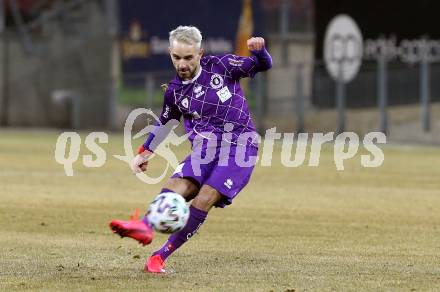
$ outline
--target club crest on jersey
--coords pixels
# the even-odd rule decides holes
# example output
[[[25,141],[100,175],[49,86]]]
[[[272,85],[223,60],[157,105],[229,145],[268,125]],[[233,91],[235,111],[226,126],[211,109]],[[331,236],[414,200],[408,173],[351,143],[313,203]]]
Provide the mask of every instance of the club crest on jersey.
[[[188,107],[188,100],[189,99],[185,98],[181,101],[181,105],[185,108],[187,109]]]
[[[217,89],[222,87],[223,85],[223,77],[220,75],[216,73],[212,75],[211,78],[210,84],[212,88]]]

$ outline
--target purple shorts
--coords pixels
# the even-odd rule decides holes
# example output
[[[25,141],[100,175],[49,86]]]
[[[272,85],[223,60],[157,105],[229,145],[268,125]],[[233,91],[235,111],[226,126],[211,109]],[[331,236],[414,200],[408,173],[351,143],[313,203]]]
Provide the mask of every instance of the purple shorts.
[[[201,155],[196,155],[194,150],[187,158],[182,161],[173,174],[171,178],[188,178],[198,183],[200,187],[205,184],[209,185],[218,191],[222,195],[222,199],[214,205],[221,208],[232,203],[232,201],[242,189],[246,186],[249,181],[256,162],[256,158],[258,154],[258,147],[253,145],[241,146],[228,144],[229,153],[226,153],[225,147],[218,146],[211,150],[211,158],[206,159],[207,155],[203,158],[203,154],[207,154],[205,148]]]

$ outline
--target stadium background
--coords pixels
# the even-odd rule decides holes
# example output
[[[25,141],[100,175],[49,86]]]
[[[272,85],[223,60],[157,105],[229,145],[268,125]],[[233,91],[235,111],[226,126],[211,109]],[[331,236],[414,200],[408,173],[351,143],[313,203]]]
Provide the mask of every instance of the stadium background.
[[[274,291],[311,290],[435,290],[440,285],[438,228],[439,188],[440,99],[439,78],[440,31],[436,22],[439,3],[435,1],[381,1],[261,0],[189,1],[93,0],[0,0],[0,290],[131,289],[231,290]],[[194,24],[201,28],[208,52],[217,53],[229,51],[245,54],[242,40],[255,33],[264,36],[274,61],[272,70],[244,83],[251,108],[260,132],[275,126],[279,132],[329,132],[337,130],[338,112],[335,106],[335,82],[329,77],[322,59],[324,33],[331,18],[340,13],[348,14],[357,22],[366,41],[382,39],[433,41],[433,57],[426,62],[391,59],[387,64],[388,102],[381,112],[378,101],[380,77],[377,60],[366,54],[359,75],[346,86],[346,130],[362,135],[383,129],[387,134],[384,165],[376,169],[362,169],[358,155],[346,164],[347,171],[335,171],[331,144],[324,147],[320,167],[285,168],[278,162],[270,168],[258,167],[253,181],[231,208],[214,212],[198,237],[177,255],[171,267],[177,272],[166,281],[145,276],[140,272],[146,252],[129,242],[113,238],[105,225],[110,218],[127,216],[135,207],[142,207],[160,190],[160,185],[146,186],[130,175],[126,165],[108,156],[108,161],[102,169],[87,169],[78,160],[74,165],[75,177],[66,177],[61,166],[53,160],[56,137],[63,131],[79,131],[84,138],[91,131],[110,132],[109,144],[102,145],[109,154],[119,154],[123,151],[121,131],[128,113],[135,108],[146,107],[160,112],[162,97],[160,85],[174,76],[167,54],[167,32],[178,24]],[[422,95],[429,96],[428,109],[421,106]],[[157,174],[163,165],[159,163],[150,170]],[[187,148],[178,148],[180,159],[187,152]],[[385,130],[381,121],[384,111],[387,119]],[[275,157],[279,157],[280,147],[277,143]],[[138,120],[138,128],[148,121]],[[80,154],[89,154],[83,146]]]
[[[176,1],[164,6],[157,2],[149,3],[141,1],[13,1],[9,4],[7,0],[5,24],[0,43],[2,71],[0,83],[0,121],[3,126],[22,126],[88,129],[101,128],[121,129],[128,112],[139,105],[160,109],[161,97],[159,85],[172,77],[171,65],[166,54],[167,31],[180,23],[191,23],[200,26],[205,35],[207,52],[220,53],[227,51],[246,52],[237,47],[236,38],[253,34],[265,35],[274,58],[274,69],[250,83],[248,93],[251,105],[262,130],[274,122],[284,131],[330,131],[336,128],[335,93],[335,82],[329,78],[322,61],[322,46],[325,29],[332,17],[342,12],[353,17],[360,27],[365,40],[385,38],[437,41],[436,57],[430,60],[429,97],[432,102],[430,124],[438,125],[437,105],[439,90],[435,78],[438,73],[438,38],[440,34],[435,22],[436,1],[424,1],[417,4],[387,1],[387,4],[364,2],[352,4],[341,1],[283,1],[279,0],[242,2],[231,0],[211,5],[209,1]],[[422,83],[421,62],[409,62],[399,59],[389,60],[387,73],[388,97],[388,134],[391,141],[416,142],[439,142],[433,125],[432,131],[423,131],[420,103]],[[370,56],[364,56],[361,72],[354,81],[347,85],[347,129],[361,134],[375,130],[383,130],[378,123],[378,62]],[[178,13],[189,5],[198,6],[197,10],[190,10],[183,16]]]
[[[275,122],[282,131],[333,131],[337,126],[337,112],[335,108],[335,82],[329,78],[322,60],[322,47],[325,30],[331,18],[344,12],[356,20],[365,39],[393,38],[397,40],[436,40],[439,36],[434,13],[438,4],[433,1],[424,1],[417,4],[389,1],[382,5],[380,1],[352,4],[341,1],[332,2],[303,0],[291,1],[278,0],[258,1],[223,1],[214,5],[207,1],[175,1],[165,6],[157,2],[150,3],[138,1],[34,1],[13,1],[6,6],[5,27],[1,35],[2,75],[0,82],[0,121],[3,126],[29,126],[85,129],[97,127],[102,128],[121,129],[126,116],[133,108],[143,106],[159,110],[161,102],[160,84],[168,81],[173,74],[166,52],[167,32],[180,23],[191,23],[200,27],[205,34],[207,53],[221,53],[226,51],[247,52],[237,46],[236,39],[253,34],[265,35],[274,60],[274,69],[253,81],[248,85],[248,96],[261,131]],[[398,59],[390,60],[387,68],[388,99],[387,104],[387,128],[383,129],[378,120],[378,61],[370,56],[364,56],[361,72],[354,81],[347,85],[347,115],[346,129],[362,134],[376,130],[387,131],[390,141],[407,142],[439,142],[435,130],[438,126],[438,110],[439,90],[436,82],[438,57],[429,61],[428,93],[431,104],[427,117],[422,116],[420,107],[422,80],[421,62],[409,62]],[[183,10],[188,12],[184,15],[178,12]],[[186,9],[188,5],[197,9]]]

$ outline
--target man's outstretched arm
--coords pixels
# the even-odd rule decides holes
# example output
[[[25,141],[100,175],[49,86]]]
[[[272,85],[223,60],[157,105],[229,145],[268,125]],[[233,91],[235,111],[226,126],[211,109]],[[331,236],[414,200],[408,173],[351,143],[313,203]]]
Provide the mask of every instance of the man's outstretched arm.
[[[166,91],[164,95],[164,100],[163,109],[158,122],[155,126],[155,129],[149,135],[146,140],[138,149],[138,154],[134,158],[131,164],[131,168],[134,173],[138,173],[144,171],[146,171],[149,157],[160,144],[177,125],[180,119],[182,114],[174,103],[174,98],[172,92]]]
[[[266,71],[272,67],[272,58],[269,53],[265,47],[265,40],[260,37],[253,37],[247,40],[247,46],[253,56],[247,57],[237,56],[232,54],[226,55],[222,58],[222,62],[226,68],[231,74],[233,78],[238,79],[246,77],[253,77],[257,72]]]

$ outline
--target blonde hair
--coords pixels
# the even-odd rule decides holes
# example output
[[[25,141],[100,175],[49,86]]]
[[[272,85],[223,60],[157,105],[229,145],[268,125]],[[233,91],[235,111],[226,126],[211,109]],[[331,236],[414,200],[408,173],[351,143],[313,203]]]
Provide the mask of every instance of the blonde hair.
[[[169,39],[170,47],[172,46],[174,41],[177,41],[185,43],[190,45],[194,45],[199,49],[201,48],[202,36],[200,31],[197,27],[193,26],[178,26],[176,29],[172,30],[169,34]]]

